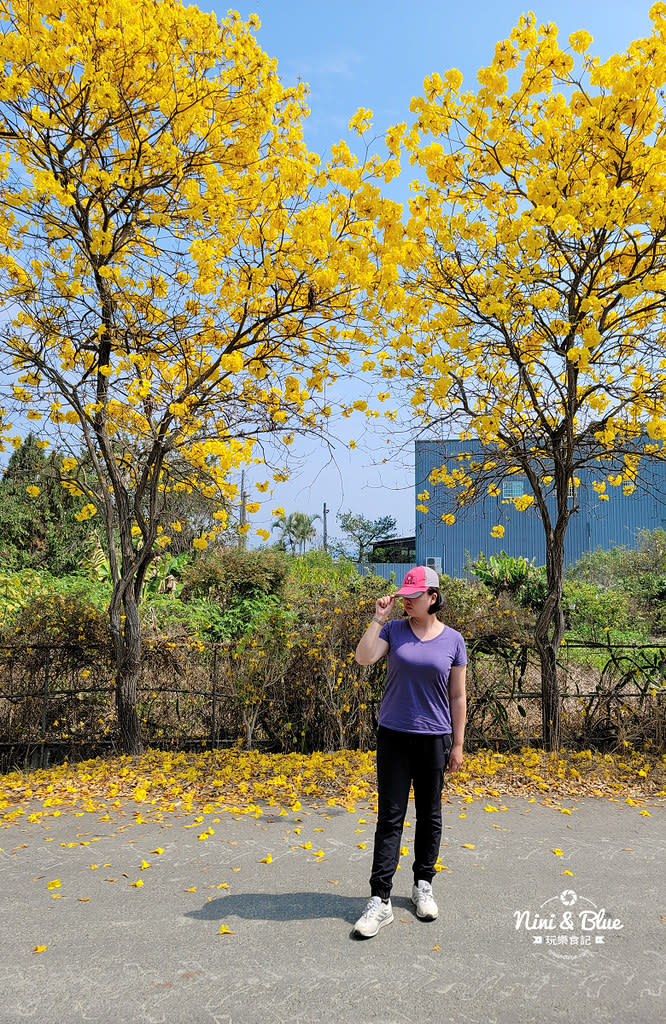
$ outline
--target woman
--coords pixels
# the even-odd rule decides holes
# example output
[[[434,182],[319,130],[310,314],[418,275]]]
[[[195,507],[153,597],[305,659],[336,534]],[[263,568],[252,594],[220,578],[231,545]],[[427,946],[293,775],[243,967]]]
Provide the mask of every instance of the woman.
[[[354,928],[355,936],[370,937],[394,919],[389,895],[399,858],[400,844],[411,784],[413,784],[416,816],[412,897],[418,918],[432,921],[439,915],[431,885],[439,852],[442,827],[441,799],[445,770],[458,771],[462,765],[466,709],[465,680],[467,659],[463,636],[437,619],[436,613],[443,605],[437,572],[421,565],[408,572],[397,595],[383,597],[376,601],[375,614],[356,649],[356,661],[362,665],[371,665],[387,655],[387,680],[379,712],[377,742],[378,816],[370,881],[371,897]],[[404,618],[387,621],[397,596],[403,598]]]

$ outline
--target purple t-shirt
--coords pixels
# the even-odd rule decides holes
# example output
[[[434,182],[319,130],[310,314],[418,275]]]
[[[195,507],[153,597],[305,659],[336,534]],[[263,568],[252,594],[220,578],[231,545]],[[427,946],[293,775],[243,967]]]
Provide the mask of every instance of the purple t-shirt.
[[[378,724],[397,731],[435,735],[452,732],[448,692],[449,673],[452,666],[463,666],[468,663],[463,635],[446,625],[439,635],[423,642],[413,632],[407,618],[388,621],[382,628],[379,636],[389,644],[386,685],[379,713]]]

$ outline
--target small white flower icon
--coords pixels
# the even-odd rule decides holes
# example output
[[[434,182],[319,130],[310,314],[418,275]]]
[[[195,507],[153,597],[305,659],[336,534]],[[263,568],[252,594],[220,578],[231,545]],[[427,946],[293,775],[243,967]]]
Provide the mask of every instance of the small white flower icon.
[[[573,906],[577,902],[578,898],[576,892],[572,890],[564,890],[560,895],[560,899],[561,903],[565,906]]]

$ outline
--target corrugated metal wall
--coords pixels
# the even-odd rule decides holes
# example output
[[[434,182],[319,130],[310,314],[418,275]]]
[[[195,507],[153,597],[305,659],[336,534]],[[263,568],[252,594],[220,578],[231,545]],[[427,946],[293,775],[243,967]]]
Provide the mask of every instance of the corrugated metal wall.
[[[416,510],[416,551],[418,564],[425,564],[427,557],[441,557],[442,571],[452,576],[464,575],[466,563],[483,553],[487,556],[503,551],[514,557],[525,556],[540,565],[545,563],[545,544],[542,524],[538,513],[532,508],[521,513],[510,504],[502,504],[501,498],[488,497],[462,513],[458,512],[455,524],[449,527],[441,522],[441,514],[453,510],[447,488],[428,483],[429,473],[459,451],[482,450],[479,443],[465,442],[432,440],[415,442],[415,494],[429,490],[428,514]],[[621,487],[607,487],[610,501],[601,501],[590,485],[595,474],[590,471],[581,476],[579,495],[580,510],[570,519],[564,552],[568,563],[575,562],[585,551],[621,545],[633,546],[638,529],[666,528],[666,464],[662,463],[643,469],[641,484],[632,496],[625,496]],[[503,538],[493,538],[489,532],[497,524],[504,525],[505,531]]]
[[[393,573],[396,584],[400,584],[409,569],[413,568],[415,563],[355,563],[358,572],[365,574],[374,574],[382,577],[388,581]]]

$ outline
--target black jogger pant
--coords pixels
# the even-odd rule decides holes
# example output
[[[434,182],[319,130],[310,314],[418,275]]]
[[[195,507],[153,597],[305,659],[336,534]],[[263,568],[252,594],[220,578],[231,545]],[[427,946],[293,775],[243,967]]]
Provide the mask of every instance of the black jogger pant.
[[[370,881],[371,895],[389,899],[393,879],[398,863],[403,826],[408,804],[410,785],[413,783],[416,815],[413,872],[415,882],[419,880],[432,881],[441,841],[442,823],[441,799],[444,777],[452,744],[452,734],[434,736],[393,731],[380,725],[377,735],[378,820],[375,834],[373,863]]]

